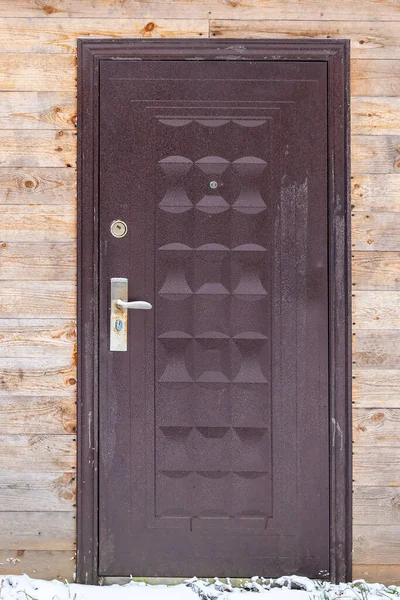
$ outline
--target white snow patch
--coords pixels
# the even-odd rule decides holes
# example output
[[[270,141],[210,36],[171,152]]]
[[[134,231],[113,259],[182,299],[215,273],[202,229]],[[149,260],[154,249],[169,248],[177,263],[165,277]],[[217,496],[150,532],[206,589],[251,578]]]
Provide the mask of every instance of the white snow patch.
[[[274,580],[255,576],[248,580],[242,579],[239,587],[233,586],[230,580],[222,581],[216,578],[212,581],[193,578],[181,584],[169,586],[163,585],[149,585],[132,581],[124,585],[96,586],[82,585],[54,580],[48,581],[30,578],[26,575],[18,576],[9,575],[0,577],[0,600],[200,600],[233,600],[232,595],[255,593],[265,595],[265,600],[400,600],[400,587],[380,584],[368,584],[363,580],[335,585],[325,581],[311,580],[305,577],[295,576],[285,576]]]

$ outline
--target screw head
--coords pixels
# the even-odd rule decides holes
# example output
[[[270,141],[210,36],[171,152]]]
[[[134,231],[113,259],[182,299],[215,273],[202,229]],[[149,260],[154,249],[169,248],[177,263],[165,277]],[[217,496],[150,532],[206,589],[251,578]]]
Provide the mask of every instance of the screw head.
[[[217,189],[218,185],[219,184],[215,181],[211,181],[209,184],[209,187],[214,190]]]

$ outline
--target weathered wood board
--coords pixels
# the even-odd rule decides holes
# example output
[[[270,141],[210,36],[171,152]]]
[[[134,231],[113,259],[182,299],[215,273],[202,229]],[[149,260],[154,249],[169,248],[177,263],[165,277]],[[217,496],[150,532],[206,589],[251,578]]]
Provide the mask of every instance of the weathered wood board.
[[[0,280],[5,281],[15,280],[50,281],[55,280],[75,282],[77,269],[76,245],[74,242],[64,243],[56,241],[52,243],[46,242],[38,244],[39,243],[8,242],[0,241]],[[70,224],[67,221],[67,228]]]
[[[0,474],[0,511],[9,511],[11,507],[13,511],[50,512],[68,511],[75,513],[76,497],[75,486],[76,488],[76,476],[75,472],[55,473],[38,473],[32,472],[16,473],[4,472]]]
[[[144,3],[137,0],[126,0],[122,3],[111,0],[97,0],[95,6],[91,0],[69,0],[67,4],[62,0],[48,0],[44,3],[33,0],[2,0],[0,12],[1,16],[14,17],[16,9],[21,17],[47,17],[52,18],[81,17],[100,18],[122,17],[129,18],[133,16],[153,18],[162,15],[169,18],[179,19],[184,15],[189,15],[193,18],[236,19],[247,19],[302,20],[306,14],[309,19],[326,20],[339,19],[343,21],[400,21],[400,10],[396,0],[386,0],[382,2],[378,0],[356,0],[350,4],[343,2],[321,3],[321,0],[305,0],[300,4],[293,0],[266,2],[262,0],[258,2],[250,3],[244,0],[239,0],[234,3],[217,0],[183,0],[178,3],[174,0],[148,0]]]
[[[352,251],[352,281],[354,289],[370,291],[377,290],[400,290],[400,252],[376,251]]]
[[[23,573],[28,574],[33,577],[51,580],[52,579],[68,580],[72,583],[75,570],[75,553],[70,550],[57,551],[41,550],[26,550],[20,549],[16,550],[4,549],[0,551],[0,574],[4,574],[17,575]]]
[[[353,366],[353,382],[352,397],[354,405],[366,408],[375,408],[383,407],[400,409],[400,370],[394,369],[361,369]]]
[[[0,547],[3,548],[7,545],[10,550],[16,551],[22,548],[26,550],[69,550],[74,551],[75,547],[76,529],[76,518],[74,513],[70,512],[52,512],[48,511],[42,512],[0,512]]]
[[[60,204],[64,206],[75,206],[76,202],[76,173],[75,169],[57,168],[42,168],[38,167],[30,168],[14,168],[0,167],[0,204]]]

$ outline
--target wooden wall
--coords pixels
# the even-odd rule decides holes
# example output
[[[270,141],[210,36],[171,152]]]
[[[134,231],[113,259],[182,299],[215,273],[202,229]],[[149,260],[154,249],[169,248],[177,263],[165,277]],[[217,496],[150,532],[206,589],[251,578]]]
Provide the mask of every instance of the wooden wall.
[[[354,577],[400,583],[400,99],[400,4],[395,0],[149,0],[0,0],[0,445],[0,572],[27,573],[42,577],[72,577],[74,570],[76,440],[75,436],[76,196],[76,37],[132,37],[332,37],[351,37],[352,59],[352,152],[354,357]]]

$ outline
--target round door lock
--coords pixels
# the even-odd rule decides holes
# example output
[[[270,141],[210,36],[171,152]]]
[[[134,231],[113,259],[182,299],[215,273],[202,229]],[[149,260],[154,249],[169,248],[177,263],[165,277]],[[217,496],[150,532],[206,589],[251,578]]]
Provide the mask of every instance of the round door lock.
[[[124,221],[120,220],[115,220],[111,223],[110,230],[112,235],[117,238],[121,238],[125,236],[127,233],[127,229],[128,231],[127,225]]]

